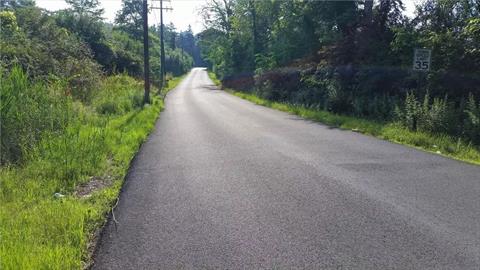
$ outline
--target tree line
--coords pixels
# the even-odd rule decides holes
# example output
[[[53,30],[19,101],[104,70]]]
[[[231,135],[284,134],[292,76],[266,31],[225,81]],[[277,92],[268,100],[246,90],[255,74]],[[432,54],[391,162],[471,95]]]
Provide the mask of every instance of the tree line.
[[[395,121],[413,130],[458,136],[479,144],[480,138],[480,2],[476,0],[426,0],[416,5],[414,16],[406,16],[403,0],[316,1],[312,0],[209,0],[202,10],[206,30],[199,34],[199,42],[203,56],[225,86],[252,92],[266,99],[297,104],[328,111],[385,121]],[[425,48],[433,50],[430,72],[412,71],[415,48]]]
[[[0,7],[1,34],[0,63],[3,72],[8,72],[14,66],[21,66],[32,78],[45,79],[54,75],[68,80],[75,96],[85,101],[89,99],[95,89],[95,84],[101,76],[119,73],[126,73],[132,76],[140,78],[143,74],[142,11],[142,0],[122,0],[122,9],[117,13],[114,24],[103,21],[103,12],[98,0],[66,0],[70,7],[66,9],[52,12],[36,7],[33,0],[0,0]],[[191,30],[178,32],[172,24],[166,28],[166,36],[176,38],[173,42],[166,43],[166,71],[174,75],[183,74],[194,65],[194,54],[198,63],[198,51],[195,38]],[[160,65],[159,56],[159,25],[150,26],[150,34],[151,76],[155,84],[159,82]]]

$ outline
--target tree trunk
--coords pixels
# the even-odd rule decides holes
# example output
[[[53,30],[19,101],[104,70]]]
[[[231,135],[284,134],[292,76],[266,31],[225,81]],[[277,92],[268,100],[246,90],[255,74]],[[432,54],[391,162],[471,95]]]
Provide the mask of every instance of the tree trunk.
[[[364,20],[366,24],[370,24],[372,22],[373,4],[373,0],[365,0],[364,5]]]

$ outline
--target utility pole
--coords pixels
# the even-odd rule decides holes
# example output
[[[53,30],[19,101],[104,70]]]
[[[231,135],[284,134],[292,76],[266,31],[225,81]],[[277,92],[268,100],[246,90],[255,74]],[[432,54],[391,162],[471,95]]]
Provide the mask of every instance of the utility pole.
[[[149,55],[149,51],[148,28],[148,5],[147,0],[143,0],[143,34],[144,56],[144,98],[143,103],[145,104],[150,103],[150,74]]]
[[[260,50],[258,41],[257,22],[255,2],[254,0],[250,0],[249,3],[249,7],[251,12],[252,20],[252,24],[253,44],[253,59],[255,59],[257,54],[261,51]],[[256,68],[255,65],[256,65],[254,60],[253,66],[254,64],[254,68]]]
[[[160,0],[160,31],[161,55],[161,88],[163,88],[165,81],[165,58],[164,39],[164,33],[163,14],[163,0]]]
[[[159,9],[160,11],[160,45],[161,49],[160,56],[160,73],[161,80],[160,87],[163,88],[165,81],[165,58],[164,37],[164,33],[163,14],[163,10],[172,10],[172,8],[168,7],[163,7],[163,1],[167,1],[165,0],[157,0],[161,3],[159,8],[153,8],[155,9]]]

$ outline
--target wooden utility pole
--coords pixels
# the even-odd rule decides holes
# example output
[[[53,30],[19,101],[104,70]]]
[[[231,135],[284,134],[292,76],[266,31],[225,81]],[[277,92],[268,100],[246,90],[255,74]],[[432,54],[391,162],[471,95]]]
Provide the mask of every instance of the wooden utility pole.
[[[255,59],[257,55],[260,51],[258,39],[257,24],[257,17],[255,4],[255,0],[250,0],[249,3],[249,8],[251,13],[252,19],[252,24],[253,44],[253,56],[254,61],[253,63],[255,69],[256,67]]]
[[[165,73],[166,75],[165,66],[165,58],[164,37],[164,33],[163,14],[163,10],[172,10],[172,8],[169,8],[163,7],[163,2],[167,0],[157,0],[161,3],[159,8],[153,8],[155,9],[159,9],[160,11],[160,50],[161,48],[160,57],[160,76],[161,78],[160,87],[163,88],[165,81]]]
[[[165,79],[165,57],[164,38],[164,33],[163,14],[163,0],[160,0],[160,33],[161,39],[160,37],[161,49],[161,88],[163,88]]]
[[[145,104],[150,103],[150,76],[149,55],[149,51],[148,28],[148,5],[147,0],[143,0],[143,34],[144,56],[144,98],[143,103]]]

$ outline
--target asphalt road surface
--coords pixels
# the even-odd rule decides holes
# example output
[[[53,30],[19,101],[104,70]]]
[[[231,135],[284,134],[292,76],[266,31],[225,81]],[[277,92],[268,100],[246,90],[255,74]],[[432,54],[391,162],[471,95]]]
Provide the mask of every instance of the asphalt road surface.
[[[340,130],[304,120],[292,115],[256,105],[216,89],[203,69],[194,69],[166,100],[166,109],[161,115],[155,129],[133,163],[115,212],[118,228],[110,221],[105,230],[96,253],[94,269],[480,269],[480,167],[467,164],[349,131]]]

